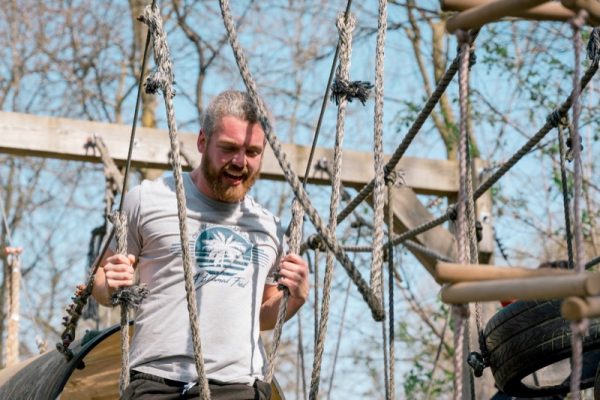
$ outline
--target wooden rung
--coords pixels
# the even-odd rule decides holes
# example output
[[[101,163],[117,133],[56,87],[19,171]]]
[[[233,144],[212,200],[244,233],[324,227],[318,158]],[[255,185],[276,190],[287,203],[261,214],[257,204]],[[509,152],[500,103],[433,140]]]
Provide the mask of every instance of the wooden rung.
[[[574,321],[578,321],[584,318],[600,317],[600,297],[589,297],[585,298],[575,297],[569,297],[562,302],[561,309],[561,313],[564,319]]]
[[[600,295],[600,273],[585,272],[572,275],[531,277],[518,279],[506,279],[490,281],[464,282],[445,285],[441,291],[441,298],[443,302],[451,304],[464,304],[472,302],[497,301],[514,299],[529,300],[543,300],[558,299],[573,296],[583,297]]]
[[[575,11],[580,10],[585,10],[589,13],[588,19],[591,18],[591,22],[594,26],[593,21],[600,21],[600,3],[596,0],[561,0],[562,5],[570,9]]]
[[[459,29],[467,30],[481,27],[487,23],[492,22],[504,17],[509,16],[513,13],[522,12],[547,2],[549,0],[499,0],[481,5],[462,12],[448,19],[446,23],[446,29],[449,33],[453,33]]]
[[[566,21],[575,16],[575,12],[556,2],[551,2],[524,10],[510,10],[507,16],[527,19],[531,20],[556,21]],[[444,11],[463,11],[493,2],[494,0],[441,0],[441,9]]]
[[[481,281],[504,279],[510,279],[525,278],[545,276],[570,275],[575,275],[576,271],[570,270],[548,268],[532,269],[520,267],[500,267],[488,265],[472,264],[460,264],[437,261],[435,268],[435,278],[438,283],[451,283]]]

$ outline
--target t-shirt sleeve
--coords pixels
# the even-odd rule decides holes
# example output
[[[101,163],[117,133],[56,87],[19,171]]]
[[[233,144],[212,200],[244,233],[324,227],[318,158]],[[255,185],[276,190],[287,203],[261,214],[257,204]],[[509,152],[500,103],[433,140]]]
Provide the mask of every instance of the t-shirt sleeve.
[[[123,207],[123,212],[125,212],[127,217],[127,253],[135,255],[136,257],[140,254],[142,246],[141,245],[141,237],[139,233],[140,223],[141,195],[142,186],[136,186],[129,191],[125,196]],[[116,237],[113,236],[109,247],[114,253],[116,250]]]

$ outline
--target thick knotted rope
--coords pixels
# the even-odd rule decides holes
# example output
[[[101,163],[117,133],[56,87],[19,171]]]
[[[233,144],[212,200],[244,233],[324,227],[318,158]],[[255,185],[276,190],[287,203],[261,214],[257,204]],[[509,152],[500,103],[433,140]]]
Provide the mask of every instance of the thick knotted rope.
[[[210,392],[203,362],[195,286],[193,280],[192,257],[190,251],[187,226],[187,209],[182,176],[179,143],[177,136],[177,129],[172,98],[175,94],[172,87],[174,81],[170,57],[170,53],[158,6],[150,6],[145,8],[140,20],[147,25],[152,35],[155,63],[158,69],[151,75],[151,79],[146,85],[147,90],[152,90],[158,88],[162,91],[165,104],[171,149],[171,161],[175,183],[181,245],[183,257],[183,268],[187,302],[196,370],[198,374],[198,379],[200,391],[200,397],[204,400],[210,399]]]
[[[469,263],[469,253],[470,243],[468,239],[468,225],[467,214],[468,210],[467,177],[469,172],[468,163],[468,95],[469,61],[468,53],[469,47],[469,41],[468,34],[460,29],[457,33],[457,39],[461,47],[461,58],[459,68],[460,126],[460,135],[458,148],[459,168],[459,185],[456,229],[458,261],[462,264]],[[454,399],[459,400],[463,395],[463,350],[465,323],[464,306],[453,306],[453,314],[455,318],[455,352],[453,357],[454,363]]]
[[[323,352],[327,330],[332,284],[333,280],[334,256],[331,252],[327,252],[326,259],[326,267],[324,279],[321,310],[315,346],[309,399],[316,399],[318,395]],[[331,232],[335,232],[337,227],[337,220],[336,215],[340,197],[341,185],[342,149],[345,125],[346,107],[349,100],[344,95],[339,101],[337,116],[333,166],[333,178],[329,212],[329,227]],[[352,36],[356,23],[355,17],[351,14],[339,14],[337,20],[336,25],[338,29],[340,52],[337,79],[347,81],[349,77],[350,64],[352,48]]]
[[[239,43],[230,10],[228,0],[219,0],[223,19],[229,38],[230,42],[239,70],[248,92],[257,108],[265,135],[282,170],[296,197],[303,207],[307,215],[320,235],[349,275],[356,285],[363,298],[369,306],[375,320],[381,320],[383,312],[380,302],[373,294],[369,286],[362,277],[358,270],[337,242],[334,235],[321,219],[293,170],[282,148],[281,144],[273,131],[268,119],[265,105],[259,95],[254,81],[250,72],[242,49]]]
[[[282,291],[282,297],[279,304],[277,319],[273,334],[272,347],[269,357],[267,371],[264,378],[265,382],[270,383],[273,377],[279,347],[284,324],[287,313],[287,307],[290,293],[288,288],[281,285],[279,289]],[[292,219],[290,227],[289,250],[292,253],[298,253],[302,235],[302,230],[304,211],[298,201],[294,200],[292,204]]]
[[[383,144],[384,68],[384,55],[385,39],[387,28],[387,1],[379,0],[378,29],[376,44],[375,98],[374,119],[374,188],[373,192],[374,210],[374,231],[371,272],[371,277],[370,284],[376,297],[383,303],[382,288],[382,278],[384,226],[385,184]]]
[[[144,287],[139,285],[131,285],[133,286],[120,288],[112,295],[111,302],[113,306],[120,305],[121,353],[121,367],[119,385],[119,392],[122,397],[129,383],[129,311],[138,307],[149,291]],[[116,254],[127,255],[127,215],[123,212],[116,211],[109,216],[114,226],[116,245]]]

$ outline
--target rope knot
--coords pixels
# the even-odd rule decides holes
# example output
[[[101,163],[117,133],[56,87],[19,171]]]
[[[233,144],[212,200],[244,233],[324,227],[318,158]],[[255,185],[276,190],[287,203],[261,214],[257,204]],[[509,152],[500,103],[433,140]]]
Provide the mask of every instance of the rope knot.
[[[581,29],[585,24],[587,20],[589,15],[587,11],[584,9],[579,9],[574,17],[572,17],[569,21],[569,22],[574,29]]]
[[[174,77],[172,69],[170,53],[166,38],[166,34],[164,30],[161,16],[158,7],[149,5],[144,10],[142,15],[137,19],[147,25],[152,35],[156,66],[156,69],[149,74],[146,78],[145,85],[146,92],[150,94],[156,94],[159,89],[167,96],[171,97],[175,96],[175,92],[172,88],[174,81]]]
[[[331,91],[331,99],[337,106],[344,99],[351,103],[354,99],[358,99],[364,106],[370,95],[373,86],[370,82],[362,81],[349,81],[338,76],[334,80]]]
[[[113,306],[121,305],[127,309],[134,309],[138,308],[141,304],[143,300],[148,294],[148,289],[143,285],[133,285],[133,286],[121,288],[112,295],[111,300]]]
[[[456,221],[458,214],[457,206],[454,204],[449,206],[447,212],[450,220],[455,221]]]
[[[327,248],[325,243],[321,237],[322,236],[316,235],[318,234],[313,234],[308,237],[306,242],[308,246],[311,250],[326,251]]]
[[[563,118],[563,113],[561,113],[560,109],[556,109],[553,111],[547,116],[546,121],[554,128],[558,127],[561,122]]]
[[[587,55],[590,60],[594,63],[598,63],[600,56],[600,29],[596,26],[592,31],[589,38],[587,46]]]
[[[403,172],[405,171],[390,169],[384,166],[384,176],[385,184],[388,185],[399,187],[405,184],[405,182]]]

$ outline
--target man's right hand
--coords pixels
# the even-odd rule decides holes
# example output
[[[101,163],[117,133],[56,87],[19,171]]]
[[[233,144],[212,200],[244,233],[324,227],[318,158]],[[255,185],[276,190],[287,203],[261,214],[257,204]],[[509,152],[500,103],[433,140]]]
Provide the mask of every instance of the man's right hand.
[[[110,253],[103,261],[96,274],[93,291],[94,298],[101,304],[107,306],[111,306],[111,297],[119,288],[134,285],[134,266],[136,261],[135,256],[130,254],[127,256],[119,254],[114,254]]]

